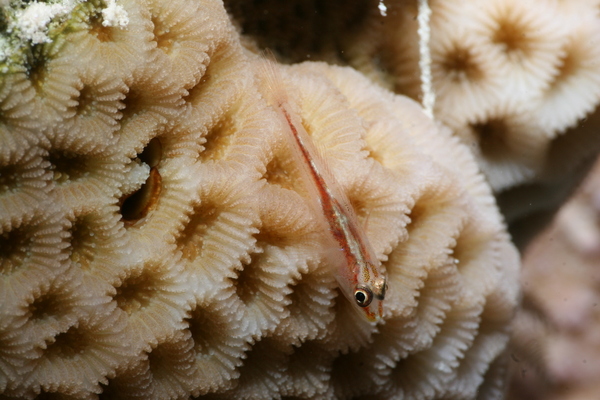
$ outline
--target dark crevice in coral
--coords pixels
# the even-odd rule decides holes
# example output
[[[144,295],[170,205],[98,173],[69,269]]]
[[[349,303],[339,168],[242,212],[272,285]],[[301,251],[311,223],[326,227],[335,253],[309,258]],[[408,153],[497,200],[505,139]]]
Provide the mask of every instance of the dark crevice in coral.
[[[22,167],[18,165],[7,165],[5,166],[0,166],[0,195],[1,195],[17,188],[19,183],[22,179]]]
[[[159,374],[160,375],[164,375],[164,371],[169,369],[169,367],[173,367],[169,362],[169,355],[170,351],[168,343],[161,343],[154,347],[148,354],[148,359],[149,369],[153,375]]]
[[[276,156],[266,165],[266,170],[263,177],[268,183],[280,186],[286,188],[291,188],[290,179],[290,174],[286,171],[285,164],[288,164]]]
[[[35,400],[76,400],[79,398],[76,396],[74,396],[58,392],[52,392],[42,391],[42,392],[38,394],[35,398]]]
[[[204,315],[203,310],[197,310],[192,313],[192,316],[187,321],[190,325],[189,329],[192,335],[192,339],[194,340],[194,347],[196,351],[203,354],[207,354],[210,348],[211,326],[211,318]]]
[[[260,287],[264,284],[260,276],[261,266],[265,256],[261,253],[256,253],[251,255],[250,263],[243,263],[243,269],[237,272],[237,277],[234,281],[236,292],[239,298],[246,304],[250,303],[257,295],[260,291]]]
[[[8,32],[7,32],[9,25],[8,12],[7,8],[3,7],[0,7],[0,33],[3,35],[7,35]]]
[[[0,275],[9,275],[15,272],[24,262],[27,256],[31,242],[31,238],[29,233],[22,229],[16,228],[11,231],[0,233]]]
[[[221,394],[209,394],[211,393],[204,395],[194,396],[190,397],[190,399],[195,400],[221,400],[223,399],[223,395]]]
[[[102,391],[97,395],[98,400],[107,400],[120,399],[119,394],[123,393],[117,385],[113,383],[115,381],[110,378],[106,384],[100,382],[99,385]]]
[[[374,160],[379,164],[383,166],[385,166],[384,159],[383,155],[378,152],[367,145],[364,149],[368,152],[368,157],[372,158]]]
[[[206,67],[204,73],[196,84],[190,88],[186,88],[188,92],[183,98],[186,103],[194,104],[203,102],[207,100],[207,97],[212,98],[212,96],[206,96],[206,92],[209,88],[213,87],[213,83],[218,76],[224,56],[228,48],[223,44],[219,43],[215,49],[210,53],[208,54],[210,58],[210,62]]]
[[[280,231],[281,230],[270,229],[267,227],[263,226],[258,234],[255,235],[256,240],[259,247],[263,247],[267,245],[270,245],[281,248],[291,245],[298,242],[298,238],[291,237],[291,235],[286,234]]]
[[[92,88],[88,85],[84,85],[84,86],[79,92],[79,97],[76,99],[78,103],[75,109],[75,114],[81,116],[89,116],[93,114],[95,103],[95,94]]]
[[[504,52],[509,55],[517,55],[526,56],[533,50],[534,46],[530,38],[531,36],[527,26],[523,26],[522,22],[509,19],[509,16],[498,21],[497,22],[497,28],[492,37],[493,42],[501,46]]]
[[[159,279],[147,270],[144,270],[127,277],[121,284],[122,285],[116,287],[116,294],[113,298],[117,303],[118,307],[129,314],[132,314],[148,306],[156,293],[155,279]]]
[[[104,26],[103,23],[104,20],[99,12],[97,12],[90,16],[89,21],[89,32],[97,38],[101,42],[110,42],[114,40],[113,35],[113,28],[109,26]]]
[[[98,394],[98,400],[103,400],[146,399],[151,397],[150,394],[153,388],[151,385],[153,378],[150,374],[146,374],[146,369],[145,360],[137,360],[132,363],[121,365],[117,371],[116,376],[110,377],[104,382],[99,382],[101,393]]]
[[[506,381],[507,371],[510,369],[508,364],[510,359],[507,351],[501,353],[490,363],[488,368],[481,378],[481,383],[477,389],[477,400],[485,399],[500,398],[504,397],[509,398],[518,398],[507,394]],[[521,398],[540,399],[545,399],[553,397],[557,391],[553,388],[554,384],[547,377],[538,385],[530,387],[543,388],[543,394],[538,390],[534,393],[530,393],[529,396]]]
[[[40,92],[42,88],[48,72],[48,63],[50,59],[43,50],[43,45],[33,45],[26,53],[25,63],[26,73],[36,91]]]
[[[122,115],[122,122],[127,120],[133,117],[146,109],[146,103],[142,91],[132,87],[130,87],[128,92],[123,102],[124,107],[121,111]]]
[[[301,276],[291,287],[292,291],[289,295],[290,301],[288,308],[292,317],[299,315],[301,315],[306,312],[304,309],[308,305],[305,296],[309,296],[313,290],[314,282],[308,281],[307,283],[306,274],[301,274]]]
[[[149,370],[155,382],[169,381],[173,379],[174,371],[176,376],[180,377],[193,374],[194,362],[195,358],[191,348],[192,343],[186,333],[177,332],[174,336],[167,341],[157,344],[148,354],[148,364]]]
[[[162,188],[162,179],[157,168],[151,168],[149,177],[139,190],[127,196],[120,201],[121,205],[120,209],[122,217],[127,226],[131,226],[147,216],[149,212],[157,206]]]
[[[204,149],[200,154],[201,161],[205,162],[211,160],[218,160],[224,157],[232,141],[232,137],[236,132],[236,126],[232,115],[225,114],[217,124],[210,129],[205,137]]]
[[[205,91],[210,85],[212,78],[211,72],[212,70],[212,61],[203,75],[197,84],[187,90],[187,95],[183,96],[183,100],[187,103],[195,103],[199,99],[203,99]]]
[[[349,352],[344,354],[339,354],[333,361],[331,368],[331,376],[330,380],[336,390],[335,391],[338,398],[358,398],[348,396],[347,390],[345,382],[349,382],[350,378],[354,386],[359,385],[361,380],[366,378],[360,378],[368,374],[373,375],[374,373],[373,368],[364,362],[364,355],[361,357],[360,353]]]
[[[87,347],[91,344],[86,331],[74,325],[65,332],[59,334],[54,338],[54,342],[49,344],[46,350],[46,354],[63,358],[71,358],[84,352]]]
[[[577,62],[576,56],[567,48],[561,56],[559,60],[558,73],[553,79],[548,90],[546,91],[550,92],[561,84],[565,82],[568,78],[574,76],[578,71],[578,67],[580,67]]]
[[[464,268],[472,262],[474,257],[476,257],[478,252],[482,250],[476,241],[476,237],[465,238],[469,233],[474,236],[474,233],[467,231],[468,227],[463,227],[458,234],[455,240],[455,245],[448,249],[450,254],[455,261],[455,263],[459,271],[464,270]]]
[[[407,230],[410,236],[413,231],[424,224],[424,217],[426,220],[427,214],[426,207],[422,206],[423,200],[417,200],[410,212],[409,216],[410,220],[406,227]]]
[[[162,159],[162,145],[161,141],[159,137],[153,137],[143,150],[138,156],[141,161],[151,167],[157,167],[160,163]]]
[[[34,299],[34,301],[29,305],[28,310],[31,316],[31,319],[38,320],[45,320],[51,317],[58,316],[68,311],[62,307],[62,303],[60,297],[55,294],[51,292],[50,293],[46,293]]]
[[[58,184],[64,184],[70,181],[74,181],[81,178],[85,177],[89,169],[87,157],[83,155],[68,151],[53,150],[48,156],[47,158],[50,163],[50,169],[53,173],[53,179]]]
[[[491,119],[482,123],[472,124],[471,127],[475,133],[479,140],[479,147],[484,158],[491,160],[505,158],[506,155],[512,153],[508,145],[506,138],[508,130],[508,127],[504,119]]]
[[[153,30],[154,40],[157,44],[157,47],[163,51],[168,54],[172,49],[178,38],[176,33],[171,32],[172,28],[173,27],[165,26],[164,21],[161,20],[160,16],[152,15],[151,17],[151,21],[153,25]]]
[[[126,194],[120,201],[122,218],[129,227],[145,217],[152,210],[157,206],[162,189],[162,178],[158,170],[163,157],[163,147],[159,137],[154,137],[136,157],[141,162],[151,167],[149,175],[145,182],[140,189],[132,193]]]
[[[220,208],[208,202],[206,202],[194,208],[189,220],[177,238],[177,246],[182,252],[185,259],[192,260],[201,255],[204,243],[203,239],[206,233],[216,222],[220,214]]]
[[[306,189],[303,182],[304,178],[300,175],[301,171],[298,170],[299,166],[297,165],[294,157],[290,154],[275,154],[273,158],[267,164],[262,178],[266,180],[270,184],[278,186],[287,189],[295,191],[301,195],[305,195]]]
[[[481,80],[484,76],[484,72],[475,60],[471,53],[471,49],[461,47],[457,43],[454,48],[442,57],[440,64],[447,79],[451,79],[457,83],[468,81],[476,81]]]
[[[96,245],[99,237],[96,237],[92,228],[92,224],[89,220],[88,216],[78,216],[72,223],[70,230],[70,236],[71,236],[69,249],[71,262],[72,261],[81,268],[87,268],[93,259],[94,258],[94,254],[97,250]]]
[[[213,325],[215,320],[218,320],[219,316],[215,315],[209,311],[199,307],[192,312],[190,317],[187,320],[193,341],[196,352],[203,354],[209,354],[212,342],[211,338],[215,330]]]
[[[367,202],[362,199],[364,198],[354,196],[350,196],[349,199],[352,210],[358,218],[358,222],[360,225],[360,227],[364,227],[364,223],[369,217],[371,211],[369,206]]]

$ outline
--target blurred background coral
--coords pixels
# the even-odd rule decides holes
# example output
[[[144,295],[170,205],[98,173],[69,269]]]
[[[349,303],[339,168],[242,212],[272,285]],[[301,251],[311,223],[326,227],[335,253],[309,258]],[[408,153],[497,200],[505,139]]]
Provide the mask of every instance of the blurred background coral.
[[[598,380],[600,372],[600,163],[597,162],[581,186],[574,195],[560,210],[550,226],[536,236],[524,251],[522,276],[523,304],[514,321],[513,346],[511,353],[511,383],[508,399],[550,399],[554,400],[593,399],[600,397],[600,387]]]

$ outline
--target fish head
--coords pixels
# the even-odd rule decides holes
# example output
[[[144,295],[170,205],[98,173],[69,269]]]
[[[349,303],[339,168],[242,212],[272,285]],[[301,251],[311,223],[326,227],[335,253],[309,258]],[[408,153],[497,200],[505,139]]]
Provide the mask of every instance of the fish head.
[[[352,303],[354,308],[370,322],[375,322],[381,319],[383,315],[383,302],[387,287],[386,278],[377,272],[381,269],[377,268],[367,261],[364,266],[358,265],[355,278],[350,286],[344,291],[347,298]]]

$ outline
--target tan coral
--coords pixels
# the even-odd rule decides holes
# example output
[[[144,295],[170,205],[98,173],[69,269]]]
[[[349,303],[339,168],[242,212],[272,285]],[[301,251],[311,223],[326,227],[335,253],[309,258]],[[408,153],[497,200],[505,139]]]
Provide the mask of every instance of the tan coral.
[[[594,23],[581,24],[569,21],[570,23],[579,25],[571,28],[567,36],[567,41],[564,45],[564,54],[562,54],[558,71],[542,98],[533,111],[531,117],[538,122],[545,132],[557,132],[561,133],[568,128],[575,127],[578,122],[595,109],[600,92],[600,78],[596,72],[596,67],[600,59],[600,55],[595,47],[588,47],[590,43],[595,42],[600,34],[600,28]]]
[[[432,11],[430,26],[433,86],[437,98],[435,116],[449,127],[480,155],[479,161],[496,194],[511,191],[524,192],[513,196],[533,196],[531,211],[555,208],[572,188],[566,181],[576,182],[583,168],[580,161],[589,162],[600,147],[597,137],[586,139],[586,145],[573,152],[557,150],[563,146],[563,140],[581,143],[578,130],[585,129],[585,120],[600,102],[597,71],[598,53],[592,46],[599,26],[598,4],[595,0],[565,1],[561,0],[523,1],[504,0],[463,2],[465,1],[429,1]],[[226,3],[244,35],[248,47],[268,46],[275,49],[288,60],[321,59],[354,66],[378,84],[420,100],[420,77],[416,1],[346,1],[338,13],[331,15],[330,7],[336,7],[336,2],[307,14],[291,12],[306,9],[311,1],[295,0],[285,8],[277,8],[268,2],[238,2],[231,0]],[[472,143],[468,127],[494,127],[497,136],[493,143]],[[551,191],[559,193],[551,203],[539,200]],[[297,28],[305,22],[309,27],[303,37],[298,39]],[[320,18],[328,18],[327,28],[313,25]],[[514,210],[503,203],[503,211],[510,214],[524,210]],[[561,164],[561,176],[556,176],[556,163]],[[312,46],[316,36],[320,42]],[[377,9],[384,5],[384,12]]]
[[[31,372],[39,355],[39,336],[27,334],[28,322],[32,315],[28,311],[28,305],[33,303],[47,292],[56,278],[68,268],[66,249],[67,245],[65,228],[68,224],[62,213],[50,207],[44,213],[38,212],[24,215],[7,227],[3,228],[1,236],[2,246],[1,262],[2,274],[1,286],[2,322],[0,329],[0,335],[3,351],[1,359],[3,376],[0,381],[3,390],[12,388],[20,375]],[[42,345],[45,338],[42,332]]]
[[[103,70],[106,75],[125,79],[131,76],[131,71],[142,64],[148,57],[151,51],[156,45],[153,41],[154,36],[152,32],[153,26],[148,8],[133,0],[125,0],[118,3],[127,14],[128,22],[126,27],[106,25],[100,9],[102,5],[100,1],[92,1],[82,4],[79,12],[75,13],[73,23],[75,30],[72,34],[72,40],[66,44],[68,52],[73,56],[71,62],[78,66],[86,66],[98,64],[104,64],[105,59],[110,61]]]
[[[19,157],[15,159],[16,153],[13,153],[13,157],[5,161],[0,168],[0,213],[3,217],[1,221],[2,226],[6,229],[24,215],[33,212],[39,202],[43,201],[52,187],[51,179],[52,175],[48,170],[48,162],[43,159],[44,151],[36,146],[32,146],[26,150],[26,152]]]
[[[489,113],[481,120],[477,119],[465,125],[456,127],[455,131],[457,136],[466,144],[472,148],[482,170],[494,190],[502,190],[510,187],[516,182],[521,182],[531,180],[539,173],[546,161],[546,157],[550,143],[544,132],[530,117],[528,113],[514,108],[504,108]]]
[[[433,87],[436,97],[435,117],[448,126],[480,155],[478,161],[495,192],[500,193],[522,185],[539,184],[561,191],[567,186],[562,178],[552,178],[554,164],[566,158],[573,161],[562,163],[574,182],[579,164],[571,159],[571,151],[552,151],[562,136],[578,136],[579,123],[596,108],[600,101],[597,70],[592,67],[598,63],[597,51],[587,47],[596,35],[599,24],[597,1],[572,2],[543,0],[543,8],[535,1],[498,0],[494,1],[429,1],[432,11],[430,25]],[[365,10],[362,19],[357,19],[356,34],[344,36],[346,40],[338,38],[342,30],[329,34],[325,40],[334,40],[338,48],[325,55],[317,50],[310,55],[315,58],[336,59],[337,63],[350,64],[381,85],[418,100],[421,96],[417,23],[417,1],[387,1],[385,16],[375,12],[376,6],[373,2],[364,2]],[[493,143],[472,143],[469,127],[496,126],[497,139]],[[578,157],[588,159],[600,146],[597,140],[588,140],[586,156],[578,153]],[[542,209],[549,205],[537,201],[533,206]],[[244,33],[257,35],[261,44],[260,35],[250,30]]]
[[[3,74],[0,84],[0,108],[2,111],[2,123],[0,126],[0,147],[3,166],[11,158],[19,159],[28,147],[44,141],[43,136],[35,133],[43,127],[43,121],[38,120],[34,117],[39,111],[39,105],[35,100],[36,93],[27,79],[26,74],[21,71],[10,74]]]
[[[83,398],[183,398],[206,396],[225,398],[330,398],[418,396],[424,398],[473,397],[479,387],[494,392],[502,375],[502,354],[507,337],[506,327],[516,300],[516,254],[505,233],[493,199],[468,150],[445,129],[437,127],[415,102],[378,88],[354,70],[314,62],[279,68],[292,104],[355,211],[389,277],[382,324],[370,324],[361,319],[338,289],[334,273],[326,261],[323,234],[301,179],[304,172],[282,136],[281,122],[262,97],[256,56],[243,51],[220,1],[149,3],[122,1],[130,19],[130,28],[102,25],[100,3],[86,3],[75,11],[61,40],[46,48],[45,101],[35,96],[31,78],[9,74],[0,94],[2,140],[12,145],[0,157],[2,171],[12,172],[0,183],[1,251],[0,393],[9,397],[34,398],[39,394]],[[25,114],[32,109],[47,110],[40,122]],[[118,68],[98,68],[103,58]]]
[[[67,115],[55,125],[50,134],[54,146],[70,147],[77,151],[84,147],[97,146],[105,147],[115,141],[115,133],[119,128],[118,122],[121,118],[120,110],[124,107],[123,100],[127,91],[127,87],[122,80],[109,75],[98,65],[84,65],[88,68],[78,73],[78,80],[75,84],[75,88],[78,92],[77,99],[69,109]]]
[[[538,5],[532,1],[521,1],[503,0],[499,1],[482,2],[472,8],[472,32],[482,39],[487,50],[507,75],[505,77],[507,84],[503,86],[503,98],[510,106],[513,101],[521,103],[532,98],[542,90],[546,89],[560,62],[562,44],[566,41],[564,26],[557,17],[557,11],[549,3],[543,13],[536,12]]]
[[[493,203],[490,192],[479,188],[482,184],[481,178],[477,177],[475,168],[471,168],[469,173],[464,174],[469,178],[467,182],[471,182],[470,189],[475,196],[476,194],[476,202],[484,208],[488,208],[490,212],[493,208]],[[369,375],[366,371],[362,371],[361,375],[357,375],[353,374],[350,371],[339,374],[340,377],[347,376],[355,376],[353,383],[349,388],[346,382],[344,392],[338,392],[337,396],[346,396],[342,393],[353,393],[353,395],[360,393],[364,393],[364,390],[368,390],[369,384],[365,383],[374,378],[375,375]],[[479,284],[481,277],[474,276],[470,277],[468,274],[463,276],[467,283],[470,281],[477,282],[477,286],[473,286],[473,289],[479,288],[477,290],[481,293],[485,293],[496,285],[500,276],[496,271],[490,271],[486,273],[489,274],[488,281],[487,285],[480,286]],[[349,71],[334,71],[339,73],[334,75],[333,71],[329,72],[329,70],[323,66],[319,65],[306,65],[306,69],[314,73],[314,71],[320,70],[325,72],[332,76],[335,75],[337,82],[344,82],[344,78],[351,79],[355,83],[359,78],[355,76]],[[446,274],[449,274],[447,278],[451,279],[447,281],[446,285],[453,286],[458,284],[455,280],[458,277],[454,276],[455,272],[452,272],[454,267],[453,262],[454,259],[448,260],[444,258],[440,252],[440,257],[438,262],[441,262],[440,267],[446,265],[445,269],[447,270]],[[475,250],[478,247],[474,247],[470,244],[464,244],[466,249],[472,249],[477,252],[481,252],[483,261],[489,257],[496,258],[498,263],[500,258],[497,258],[497,250],[493,244],[488,250]],[[456,256],[459,260],[459,266],[461,262],[465,264],[466,271],[469,269],[468,264],[469,266],[469,261],[473,262],[473,266],[478,265],[481,261],[477,261],[477,258],[468,257],[468,253],[464,253],[462,250],[456,252]],[[458,247],[462,247],[462,242],[469,243],[467,237],[471,236],[471,234],[464,233],[463,235],[457,237],[455,233],[450,232],[456,232],[451,230],[447,233],[452,237],[454,236],[461,244],[457,245],[450,242],[446,245],[441,244],[440,250],[444,249],[445,246],[449,246],[446,249],[451,246],[453,247],[456,246],[458,251]],[[344,150],[343,146],[345,142],[343,141],[340,143],[341,138],[346,138],[348,134],[344,136],[339,136],[341,137],[332,143],[334,146],[338,146],[343,151],[340,155],[342,158],[336,162],[339,162],[342,166],[343,164],[342,160],[346,158],[351,158]],[[357,348],[354,346],[361,346],[360,343],[365,343],[361,341],[363,341],[365,337],[368,337],[369,333],[365,332],[360,335],[368,335],[366,336],[362,336],[358,335],[353,341],[354,343],[348,341],[349,348]],[[425,319],[434,318],[440,318],[444,319],[444,310],[447,310],[447,308],[442,308],[441,310],[437,311],[438,317],[435,317],[436,313],[435,311],[429,316],[425,315]],[[490,238],[495,237],[499,234],[498,228],[493,228],[494,222],[489,225],[489,232]],[[313,86],[305,84],[301,87],[300,92],[308,90],[315,91],[317,87],[322,87],[323,83],[318,86],[314,85]],[[448,292],[447,289],[443,289],[440,293],[445,293],[445,295],[449,295],[448,300],[448,304],[452,304],[456,299],[456,297],[452,301],[452,292]],[[366,93],[370,93],[366,89],[361,92],[360,100],[369,99],[369,95]],[[339,132],[345,132],[340,128],[345,125],[334,124],[330,124]],[[313,95],[305,98],[315,99],[317,104],[323,104],[319,100],[318,96]],[[399,262],[398,264],[390,264],[392,265],[403,265],[403,269],[407,267],[407,264],[413,264],[413,262],[408,263],[406,262]],[[407,243],[407,244],[413,242],[409,238],[413,238],[417,237],[413,234],[413,236],[409,230],[408,235],[409,239]],[[433,250],[426,246],[422,249],[426,254],[430,254],[431,250]],[[332,119],[336,112],[327,110],[329,112],[325,115],[330,115],[329,119]],[[386,265],[389,273],[391,274],[394,271],[391,269],[389,260]],[[399,216],[403,216],[401,209],[402,210],[404,206],[400,206],[394,212],[400,212]],[[425,265],[430,263],[433,261],[435,267],[435,258],[433,258],[428,261],[423,261]],[[320,131],[315,130],[316,134],[323,135],[323,133],[327,132],[327,128],[326,130]],[[395,287],[391,286],[391,293],[399,291],[401,287],[396,288],[396,290],[392,289]],[[424,254],[415,253],[416,259],[423,257]],[[456,224],[455,227],[461,230],[465,228],[461,228],[462,224],[460,222],[457,226]],[[498,244],[503,242],[504,238],[503,240],[499,237],[496,239]],[[483,297],[475,296],[472,298],[479,298],[478,302],[479,301],[483,301]],[[374,100],[375,96],[380,95],[373,92],[373,97],[370,97],[370,99]],[[346,332],[350,330],[356,330],[354,329],[345,328],[341,331]],[[481,234],[481,226],[477,228],[478,232],[476,235]],[[365,353],[373,353],[372,347],[370,350],[365,350]],[[320,112],[320,109],[315,108],[315,113]],[[321,145],[324,145],[326,149],[330,148],[323,144],[327,141],[321,143]],[[456,206],[458,207],[462,207],[460,201]],[[406,191],[408,182],[403,186]],[[425,220],[421,223],[427,225],[427,220]],[[514,299],[508,303],[514,305]],[[334,369],[332,377],[337,375]],[[360,178],[355,176],[353,179],[355,181]],[[424,199],[420,202],[429,202],[429,200],[424,200]],[[496,351],[495,353],[497,357],[500,352]],[[350,100],[353,97],[349,91]],[[385,229],[384,227],[383,231],[389,231],[389,228]],[[517,259],[513,256],[512,258],[513,262]],[[343,365],[346,363],[342,361],[339,365]],[[425,326],[422,324],[421,328],[416,329],[423,329]],[[344,120],[351,120],[347,116]],[[367,132],[366,137],[368,141],[369,136]],[[462,153],[462,157],[465,157],[466,153]],[[399,247],[403,248],[406,244],[403,244]],[[375,176],[371,175],[371,179],[374,179],[376,175]],[[350,389],[351,386],[355,386],[355,389]],[[503,318],[508,318],[511,316],[507,315]],[[439,195],[443,198],[446,194]],[[377,241],[375,241],[375,246],[378,246]],[[403,302],[392,301],[395,303],[401,303]],[[343,178],[339,182],[345,182]],[[489,255],[483,255],[487,251]],[[351,317],[351,315],[345,314],[347,317]],[[309,126],[308,130],[311,132],[311,128]],[[499,221],[497,218],[495,223],[498,223]],[[364,104],[368,104],[368,101],[365,101]],[[455,170],[457,167],[450,167]],[[293,87],[293,89],[298,89],[298,87]],[[327,138],[327,134],[322,137]],[[345,321],[345,323],[349,323],[351,321]],[[469,346],[468,341],[465,346]],[[348,359],[348,360],[352,359],[350,355]],[[449,262],[451,263],[449,265],[445,264]],[[364,202],[365,197],[362,195]],[[377,341],[372,345],[375,346]],[[376,124],[371,125],[376,127]],[[331,164],[336,166],[336,163]],[[342,178],[345,175],[341,174]],[[456,196],[457,195],[461,196],[457,192]],[[342,313],[342,310],[337,311]],[[334,363],[333,365],[337,365],[339,364]],[[405,143],[405,150],[406,148],[406,141]],[[415,207],[410,205],[409,205],[409,207]],[[425,287],[428,286],[426,282]],[[361,376],[364,378],[357,378]],[[450,142],[453,141],[449,138]],[[462,173],[465,173],[464,169]],[[436,210],[436,207],[432,208]],[[384,249],[387,246],[383,246]],[[474,270],[477,270],[476,266]],[[456,296],[456,292],[455,292],[454,296]],[[410,307],[409,305],[404,307]],[[431,332],[435,332],[435,328],[434,330]],[[329,343],[326,340],[325,343]],[[418,263],[414,265],[419,265],[417,260]],[[416,325],[418,328],[419,324]],[[346,85],[342,87],[347,87]],[[305,112],[309,112],[304,110],[303,110]],[[419,201],[417,199],[417,204]],[[434,335],[436,333],[431,333]],[[457,219],[460,221],[460,218]],[[314,77],[318,79],[318,77]],[[310,108],[307,110],[311,110]],[[484,281],[486,280],[484,277]],[[350,390],[350,392],[346,391]],[[334,161],[335,159],[331,160]],[[327,107],[324,108],[327,109]],[[369,124],[366,125],[369,126]],[[409,227],[410,230],[410,224]],[[514,274],[513,277],[514,280]],[[332,148],[336,147],[331,147]]]
[[[209,16],[220,12],[218,3],[202,4],[198,3],[191,4],[185,1],[166,4],[160,1],[149,2],[150,19],[153,26],[153,40],[156,46],[158,58],[168,58],[168,64],[173,74],[177,75],[186,89],[193,87],[205,73],[205,69],[210,59],[210,55],[222,46],[229,36],[229,28],[226,20],[219,18],[213,18]]]

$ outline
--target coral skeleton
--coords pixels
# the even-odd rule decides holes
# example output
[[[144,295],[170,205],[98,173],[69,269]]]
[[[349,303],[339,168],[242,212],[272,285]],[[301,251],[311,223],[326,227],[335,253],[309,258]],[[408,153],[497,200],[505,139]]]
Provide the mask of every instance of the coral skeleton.
[[[117,398],[180,399],[207,397],[242,399],[318,398],[347,399],[363,396],[391,399],[501,398],[503,390],[509,322],[517,302],[519,259],[505,228],[491,191],[468,148],[445,127],[432,121],[415,101],[380,88],[354,69],[317,62],[277,66],[294,109],[351,205],[389,279],[382,321],[371,324],[358,315],[339,289],[328,259],[319,218],[310,204],[301,169],[285,139],[275,111],[267,102],[257,72],[259,56],[244,48],[221,2],[214,0],[126,0],[104,1],[77,2],[65,15],[45,23],[44,41],[20,40],[17,33],[6,31],[13,55],[2,60],[0,82],[0,395],[4,398],[32,399],[42,396],[87,399]],[[2,8],[5,19],[23,10],[12,3]]]

